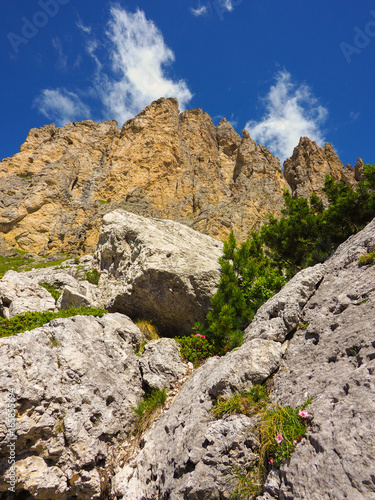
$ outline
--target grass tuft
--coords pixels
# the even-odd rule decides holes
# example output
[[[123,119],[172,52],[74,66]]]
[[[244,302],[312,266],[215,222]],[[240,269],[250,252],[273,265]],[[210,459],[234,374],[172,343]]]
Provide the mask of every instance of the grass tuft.
[[[92,316],[101,317],[108,312],[107,310],[84,307],[79,308],[70,308],[66,310],[61,310],[55,313],[50,311],[40,312],[28,312],[17,315],[9,319],[0,318],[0,337],[12,336],[27,330],[31,330],[42,326],[47,323],[56,318],[66,318],[78,315]]]
[[[150,322],[146,320],[138,320],[134,322],[141,331],[148,341],[149,340],[156,340],[160,338],[158,331],[158,329]]]
[[[93,269],[92,269],[85,272],[84,279],[88,281],[90,283],[98,286],[100,275],[97,270]]]
[[[265,387],[260,385],[252,386],[248,392],[244,391],[235,395],[230,398],[220,398],[217,403],[213,411],[214,415],[219,418],[225,414],[241,413],[250,416],[258,413],[265,408],[268,402],[268,396]]]
[[[166,399],[167,394],[165,389],[161,390],[153,390],[146,396],[144,400],[139,403],[137,407],[132,408],[137,415],[137,419],[134,426],[133,433],[138,438],[142,435],[152,422],[155,418],[159,410],[164,406]]]
[[[358,263],[359,266],[370,265],[375,263],[375,252],[371,252],[371,253],[366,254],[359,258]]]
[[[259,422],[253,430],[259,437],[258,462],[249,472],[244,473],[235,467],[238,484],[231,498],[241,500],[253,499],[260,494],[266,475],[267,470],[272,466],[277,467],[291,456],[295,448],[305,435],[307,428],[312,418],[305,409],[311,402],[311,397],[301,406],[296,409],[274,404],[269,400],[265,386],[255,385],[248,390],[235,395],[231,398],[219,399],[213,410],[214,415],[219,418],[226,414],[240,413],[248,416],[259,415]]]

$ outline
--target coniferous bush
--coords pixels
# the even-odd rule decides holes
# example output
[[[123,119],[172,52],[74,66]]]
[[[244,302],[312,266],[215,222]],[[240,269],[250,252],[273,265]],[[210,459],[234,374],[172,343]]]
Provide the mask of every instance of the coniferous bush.
[[[350,185],[340,182],[336,182],[332,176],[327,175],[323,191],[327,197],[329,205],[325,210],[321,199],[314,193],[309,200],[303,198],[293,199],[288,191],[284,191],[284,199],[286,206],[282,211],[282,217],[278,219],[271,215],[261,229],[261,239],[267,250],[268,255],[286,274],[290,278],[301,269],[325,260],[349,237],[364,228],[375,216],[375,165],[364,165],[364,181],[359,182],[354,190]]]
[[[211,308],[206,317],[206,324],[197,323],[194,330],[207,338],[214,348],[215,354],[221,355],[242,344],[243,332],[254,316],[258,308],[279,290],[286,282],[282,272],[274,265],[273,261],[264,255],[261,239],[259,233],[253,232],[250,238],[239,246],[232,231],[225,243],[224,241],[223,256],[219,261],[221,269],[221,277],[219,281],[218,288],[211,301]]]
[[[329,206],[325,210],[323,202],[315,193],[309,199],[301,198],[294,199],[288,191],[284,192],[285,207],[282,211],[282,217],[278,219],[271,215],[259,231],[253,231],[250,238],[239,246],[232,231],[224,244],[223,255],[220,259],[221,275],[217,291],[211,299],[211,308],[207,315],[205,324],[196,323],[194,330],[204,341],[198,341],[191,336],[178,339],[184,348],[182,354],[196,365],[211,354],[222,355],[241,344],[244,330],[252,320],[259,307],[282,288],[284,284],[300,270],[307,267],[326,260],[343,241],[360,230],[375,217],[375,165],[364,165],[364,181],[359,182],[354,190],[350,185],[340,182],[335,182],[334,177],[326,176],[323,190],[328,200]]]

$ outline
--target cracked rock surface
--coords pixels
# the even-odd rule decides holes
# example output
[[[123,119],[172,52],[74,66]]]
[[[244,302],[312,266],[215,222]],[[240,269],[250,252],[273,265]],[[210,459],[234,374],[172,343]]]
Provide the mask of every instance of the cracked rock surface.
[[[314,398],[308,409],[314,416],[314,426],[308,437],[299,444],[289,462],[282,466],[280,472],[281,483],[279,488],[273,488],[273,496],[261,496],[263,500],[271,498],[320,500],[325,499],[375,499],[375,471],[374,458],[375,440],[373,429],[375,414],[375,265],[358,266],[358,258],[375,249],[375,220],[362,231],[345,242],[325,264],[324,278],[314,295],[304,306],[302,320],[308,328],[298,330],[290,342],[279,371],[274,380],[273,401],[283,405],[299,406],[309,397]]]
[[[219,258],[222,254],[222,243],[209,236],[200,233],[171,220],[149,219],[121,210],[117,210],[108,214],[104,218],[97,249],[94,256],[94,261],[102,273],[99,284],[102,295],[102,306],[112,311],[119,311],[131,317],[152,320],[165,336],[190,335],[195,321],[203,321],[210,306],[210,300],[216,289],[220,274]]]
[[[271,397],[274,402],[295,407],[302,404],[309,396],[314,398],[308,409],[314,416],[314,424],[307,438],[302,441],[289,461],[283,464],[279,473],[275,468],[268,476],[261,500],[324,499],[375,499],[373,452],[375,443],[371,429],[375,414],[374,394],[375,348],[374,328],[375,320],[375,300],[373,293],[375,278],[375,266],[358,266],[358,258],[375,248],[375,220],[360,233],[341,246],[329,261],[301,272],[260,309],[247,330],[244,344],[224,357],[210,359],[198,369],[183,387],[170,408],[144,436],[142,449],[136,457],[116,474],[112,483],[112,492],[118,498],[139,500],[228,499],[236,485],[234,466],[243,471],[254,462],[257,451],[256,436],[251,433],[254,424],[239,414],[215,420],[212,414],[213,401],[221,395],[228,395],[256,383],[261,383],[276,371]]]
[[[79,316],[63,319],[55,319],[42,327],[13,336],[0,339],[0,413],[2,417],[0,424],[0,497],[7,494],[9,473],[9,451],[7,447],[9,432],[6,416],[9,390],[13,390],[16,396],[16,452],[17,491],[25,490],[30,496],[25,498],[64,500],[72,497],[83,500],[102,498],[108,479],[107,463],[110,459],[112,449],[124,440],[131,430],[136,417],[134,409],[144,396],[145,381],[141,378],[140,359],[134,352],[145,339],[136,325],[126,316],[116,313],[97,318],[90,316]],[[153,356],[157,359],[160,372],[169,374],[170,381],[179,376],[178,367],[184,366],[180,357],[178,344],[173,339],[162,339],[168,342],[169,349],[175,353],[171,367],[165,348],[158,350],[158,342],[153,348]]]

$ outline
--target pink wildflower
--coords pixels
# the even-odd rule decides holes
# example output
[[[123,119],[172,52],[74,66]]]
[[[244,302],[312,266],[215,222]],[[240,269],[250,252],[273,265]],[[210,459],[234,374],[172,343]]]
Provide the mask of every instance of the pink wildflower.
[[[308,412],[306,410],[302,410],[300,409],[298,413],[299,416],[303,418],[308,418],[309,416]]]
[[[283,437],[281,433],[278,432],[275,439],[278,443],[281,443],[283,441]]]
[[[198,333],[194,336],[198,337],[205,338],[205,335],[202,335]]]
[[[272,464],[273,464],[274,460],[272,457],[269,459],[269,463]]]
[[[295,440],[293,442],[295,446],[297,443],[297,441]]]

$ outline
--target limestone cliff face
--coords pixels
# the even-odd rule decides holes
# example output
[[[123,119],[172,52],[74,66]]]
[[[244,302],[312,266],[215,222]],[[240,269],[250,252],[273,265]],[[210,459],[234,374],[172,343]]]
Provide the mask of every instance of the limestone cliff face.
[[[301,137],[299,144],[294,148],[293,155],[284,162],[284,174],[287,181],[291,188],[294,197],[308,197],[313,193],[322,196],[321,189],[324,185],[325,177],[327,174],[334,177],[335,181],[343,181],[349,184],[355,184],[356,181],[353,167],[345,168],[330,143],[326,143],[324,147],[319,147],[317,143],[306,137]]]
[[[81,254],[93,252],[97,243],[103,215],[119,207],[140,215],[173,219],[218,239],[225,239],[232,228],[241,241],[270,213],[278,216],[282,207],[282,189],[291,189],[298,195],[319,191],[327,171],[340,179],[343,166],[329,144],[322,148],[307,139],[302,139],[292,158],[286,162],[286,176],[284,177],[279,161],[264,147],[255,143],[244,130],[242,139],[224,118],[216,128],[208,114],[197,108],[179,113],[177,99],[163,98],[154,102],[134,118],[128,121],[119,130],[116,121],[70,123],[61,128],[50,125],[31,130],[19,153],[0,162],[0,246],[5,249],[11,247],[42,254],[62,252]]]

